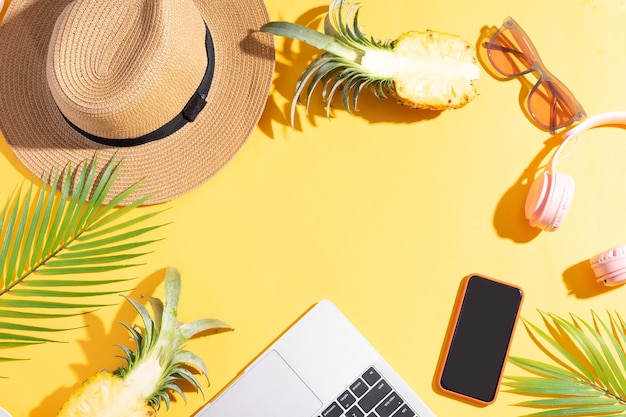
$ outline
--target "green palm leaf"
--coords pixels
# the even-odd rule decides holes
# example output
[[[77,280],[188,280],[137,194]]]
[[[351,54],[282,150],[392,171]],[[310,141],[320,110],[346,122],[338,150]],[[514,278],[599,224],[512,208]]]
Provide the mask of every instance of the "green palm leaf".
[[[504,376],[503,384],[511,393],[538,398],[514,404],[518,406],[545,409],[528,415],[536,417],[551,416],[611,416],[626,415],[626,352],[624,348],[626,342],[625,323],[618,314],[608,313],[608,324],[593,311],[591,323],[572,314],[569,320],[550,313],[540,312],[547,330],[524,320],[527,329],[540,348],[552,359],[555,364],[513,356],[509,357],[509,362],[526,371],[531,376]]]
[[[134,209],[146,202],[152,195],[142,197],[123,207],[118,206],[139,188],[140,181],[115,196],[108,195],[121,169],[121,164],[112,159],[97,177],[95,157],[91,162],[86,160],[75,174],[69,167],[63,177],[53,173],[51,185],[38,189],[32,184],[25,190],[18,189],[8,200],[0,212],[0,349],[4,349],[55,341],[44,335],[71,329],[40,326],[40,319],[60,319],[80,314],[107,305],[101,298],[127,290],[126,284],[131,279],[118,277],[96,278],[90,274],[109,273],[139,265],[138,258],[148,253],[145,248],[159,239],[148,239],[143,236],[164,225],[146,225],[147,221],[163,211],[151,211],[140,215],[130,216]],[[0,354],[0,361],[17,360]]]

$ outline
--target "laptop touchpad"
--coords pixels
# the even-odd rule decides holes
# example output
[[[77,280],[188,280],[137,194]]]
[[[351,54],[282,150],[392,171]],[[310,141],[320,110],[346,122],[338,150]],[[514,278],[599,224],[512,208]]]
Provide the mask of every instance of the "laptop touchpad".
[[[320,408],[322,404],[318,397],[314,394],[276,351],[271,350],[257,363],[245,372],[245,378],[240,378],[207,408],[198,414],[197,417],[204,417],[217,416],[221,417],[262,416],[287,417],[300,416],[311,416]]]

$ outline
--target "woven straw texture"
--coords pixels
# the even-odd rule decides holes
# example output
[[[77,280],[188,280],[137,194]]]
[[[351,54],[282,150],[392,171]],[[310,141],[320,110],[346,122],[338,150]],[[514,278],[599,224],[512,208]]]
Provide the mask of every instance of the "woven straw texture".
[[[215,70],[206,106],[196,119],[169,137],[139,146],[118,148],[97,144],[83,137],[67,124],[54,100],[46,79],[49,45],[57,20],[71,2],[67,0],[12,0],[0,29],[0,128],[11,149],[30,171],[45,181],[54,170],[66,169],[69,164],[74,167],[97,154],[100,169],[115,155],[124,164],[112,194],[118,193],[137,181],[144,180],[137,194],[157,193],[147,204],[153,204],[172,200],[200,186],[222,169],[239,151],[258,122],[266,102],[274,68],[274,51],[272,37],[257,31],[269,18],[263,0],[193,0],[212,34],[215,52]],[[124,55],[122,42],[115,53],[94,53],[86,48],[90,41],[104,49],[106,35],[114,38],[117,32],[103,27],[94,35],[81,34],[83,48],[65,53],[79,60],[88,55],[86,66],[94,68],[109,67],[122,82]],[[174,108],[167,100],[176,94],[160,94],[150,89],[150,82],[128,73],[134,87],[144,82],[145,89],[128,89],[134,94],[146,93],[145,105],[153,106],[145,115],[135,114],[125,115],[130,132],[141,132],[154,124],[149,115],[163,107]],[[97,27],[98,12],[116,10],[112,5],[129,4],[140,9],[150,2],[174,2],[178,0],[98,0],[81,18],[88,19],[82,27]],[[116,114],[110,108],[120,104],[120,99],[107,101],[107,92],[98,92],[98,97],[86,91],[85,96],[92,106],[99,106],[109,114]],[[166,82],[160,79],[160,88],[197,83],[196,69]],[[96,85],[95,69],[91,73],[95,81],[71,80],[77,93],[85,85]],[[136,40],[151,48],[151,40],[135,36]],[[125,21],[142,20],[125,14]],[[145,59],[155,54],[145,53],[140,58]],[[185,59],[186,53],[179,53],[179,59]],[[175,48],[187,48],[185,44]]]

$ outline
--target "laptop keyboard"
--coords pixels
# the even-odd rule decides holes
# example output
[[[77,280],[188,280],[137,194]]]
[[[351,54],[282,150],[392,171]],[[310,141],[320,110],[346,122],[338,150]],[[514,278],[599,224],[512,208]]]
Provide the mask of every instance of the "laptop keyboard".
[[[413,417],[417,415],[394,390],[390,385],[378,372],[375,368],[371,367],[360,377],[355,381],[329,406],[323,411],[320,417]]]

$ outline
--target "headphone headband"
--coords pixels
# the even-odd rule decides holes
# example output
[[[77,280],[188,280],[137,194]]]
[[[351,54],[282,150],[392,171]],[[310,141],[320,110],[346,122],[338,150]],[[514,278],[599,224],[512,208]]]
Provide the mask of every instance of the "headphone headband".
[[[599,114],[586,119],[568,131],[563,134],[565,139],[575,136],[577,136],[584,131],[596,127],[603,125],[618,124],[626,124],[626,110],[621,112],[608,112]]]
[[[559,155],[561,151],[570,140],[576,138],[585,131],[599,126],[617,124],[626,125],[626,111],[622,111],[620,112],[609,112],[603,113],[587,118],[577,125],[563,134],[563,140],[554,153],[550,160],[549,166],[551,171],[553,170]]]

